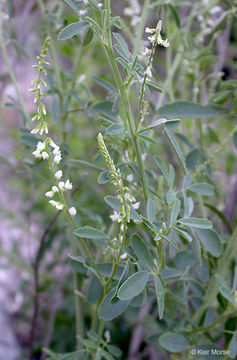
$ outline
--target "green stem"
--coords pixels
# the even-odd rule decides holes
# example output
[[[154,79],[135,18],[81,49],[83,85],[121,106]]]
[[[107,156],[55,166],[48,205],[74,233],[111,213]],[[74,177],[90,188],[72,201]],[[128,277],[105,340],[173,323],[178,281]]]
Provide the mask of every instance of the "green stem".
[[[16,77],[14,72],[11,66],[7,52],[5,47],[4,42],[2,27],[2,22],[0,19],[0,46],[4,62],[5,62],[11,81],[15,89],[19,103],[25,119],[30,123],[30,121],[25,105],[24,101],[18,86]]]
[[[107,44],[103,43],[108,56],[113,72],[114,76],[121,98],[125,111],[131,135],[133,139],[135,150],[135,152],[138,162],[139,169],[141,177],[141,181],[145,200],[147,201],[148,197],[148,190],[146,180],[145,172],[141,156],[138,140],[136,134],[134,130],[134,124],[133,117],[129,101],[128,96],[124,88],[123,82],[117,65],[113,51],[112,44],[110,25],[110,0],[105,0],[105,6],[107,11],[106,26]]]
[[[143,6],[143,8],[141,18],[137,32],[136,38],[135,40],[133,54],[133,58],[135,58],[138,54],[140,50],[142,37],[144,30],[145,26],[149,11],[150,1],[151,0],[145,0]]]

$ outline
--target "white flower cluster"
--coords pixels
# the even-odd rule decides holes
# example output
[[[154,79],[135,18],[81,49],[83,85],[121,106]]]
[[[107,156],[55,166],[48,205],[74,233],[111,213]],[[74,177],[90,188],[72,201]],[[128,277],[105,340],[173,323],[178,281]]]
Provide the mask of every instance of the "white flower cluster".
[[[205,36],[209,35],[215,27],[219,22],[224,13],[223,9],[218,5],[210,8],[209,8],[207,12],[207,7],[210,5],[208,4],[203,8],[202,8],[198,16],[197,15],[197,19],[199,22],[200,30],[198,31],[197,40],[199,43],[203,43]]]
[[[162,21],[160,20],[157,25],[156,28],[151,28],[147,27],[145,30],[146,33],[149,34],[148,39],[152,45],[150,49],[146,47],[141,51],[142,55],[146,56],[148,59],[148,63],[145,71],[144,72],[144,77],[140,79],[141,84],[143,82],[145,77],[149,79],[150,78],[152,78],[152,63],[156,45],[160,45],[166,47],[170,46],[168,39],[164,40],[162,38],[161,33]]]
[[[161,25],[155,29],[151,28],[146,28],[145,31],[146,33],[151,34],[153,34],[148,37],[148,39],[152,45],[157,44],[165,47],[169,47],[170,44],[168,40],[169,39],[163,40],[160,33],[161,27]]]
[[[124,12],[123,10],[124,15],[125,15],[131,18],[131,24],[134,28],[139,23],[141,19],[140,15],[141,11],[141,7],[137,0],[129,0],[129,6],[124,8]]]
[[[125,193],[125,200],[132,205],[129,206],[132,206],[136,211],[139,208],[140,204],[140,202],[137,202],[135,198],[129,193]],[[122,222],[123,218],[123,216],[122,212],[120,212],[114,211],[112,215],[110,215],[111,220],[114,222],[118,222],[118,223]],[[122,200],[119,195],[118,197],[121,202],[122,202]]]
[[[42,102],[42,93],[41,86],[47,86],[46,82],[42,78],[42,74],[46,76],[46,71],[43,66],[50,64],[43,59],[47,53],[50,40],[48,36],[44,42],[43,50],[38,58],[38,64],[33,66],[34,68],[38,68],[38,77],[33,80],[34,88],[29,90],[32,92],[35,92],[34,102],[38,102],[37,113],[32,119],[32,121],[38,120],[39,122],[35,129],[32,130],[31,133],[35,134],[39,133],[39,135],[43,136],[43,141],[39,141],[37,144],[36,149],[32,154],[39,159],[48,160],[50,170],[55,171],[53,167],[61,162],[62,158],[60,147],[49,137],[47,137],[48,131],[47,125],[43,118],[46,114],[46,110],[45,106]],[[58,181],[62,178],[63,174],[62,170],[58,170],[52,174],[54,176],[55,184],[51,189],[45,193],[45,197],[52,198],[56,193],[62,201],[49,200],[49,203],[58,210],[62,210],[66,204],[63,195],[64,191],[72,189],[72,184],[68,178],[66,181]],[[76,216],[76,210],[73,206],[67,210],[71,216]]]

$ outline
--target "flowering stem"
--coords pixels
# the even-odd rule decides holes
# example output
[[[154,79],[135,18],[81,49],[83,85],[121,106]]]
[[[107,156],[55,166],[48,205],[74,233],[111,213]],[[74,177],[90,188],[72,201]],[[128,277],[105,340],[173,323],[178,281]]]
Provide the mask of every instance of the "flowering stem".
[[[60,100],[62,100],[63,90],[61,78],[59,65],[58,63],[56,50],[51,31],[49,21],[45,14],[46,12],[46,11],[43,0],[37,0],[38,2],[39,7],[42,12],[44,16],[46,25],[47,27],[47,32],[48,34],[51,38],[50,47],[52,59],[54,70],[56,76],[58,88],[59,92]]]
[[[4,43],[3,33],[2,28],[2,22],[0,19],[0,46],[4,62],[5,62],[9,75],[13,85],[16,92],[19,103],[25,119],[30,123],[30,121],[25,105],[24,101],[18,86],[14,71],[12,69],[8,56]]]
[[[55,184],[58,188],[59,192],[59,196],[62,203],[63,204],[67,214],[74,229],[78,228],[77,227],[77,225],[73,217],[70,213],[68,207],[66,203],[65,198],[62,191],[59,187],[58,185],[58,181],[55,175],[52,163],[50,156],[49,155],[48,160],[49,168],[52,176],[54,180]],[[82,245],[83,249],[90,260],[96,271],[103,285],[103,278],[98,268],[84,239],[80,237],[80,241]],[[47,142],[46,140],[46,148],[48,152]],[[75,249],[77,248],[73,246]],[[72,254],[75,255],[75,254],[76,253]],[[45,142],[45,137],[44,140]]]
[[[149,11],[150,4],[150,0],[145,0],[143,6],[143,8],[141,18],[138,29],[134,46],[133,54],[133,58],[135,58],[137,56],[141,46],[142,35],[145,27],[145,25]]]
[[[136,131],[138,130],[139,122],[139,121],[141,117],[142,101],[143,103],[144,92],[147,76],[147,75],[145,72],[142,85],[140,95],[138,108],[136,122],[135,127],[136,125]],[[155,52],[156,42],[154,42],[149,58],[147,66],[147,68],[149,68],[151,64],[154,53]]]
[[[135,151],[138,162],[139,169],[141,177],[141,181],[145,200],[146,202],[148,198],[148,190],[146,180],[145,172],[142,160],[139,146],[137,136],[134,129],[134,123],[128,96],[124,88],[123,82],[117,65],[113,51],[112,44],[110,24],[110,0],[105,0],[105,6],[107,11],[106,26],[107,44],[103,43],[106,51],[112,68],[116,83],[118,87],[121,98],[125,111],[130,131],[134,143]]]

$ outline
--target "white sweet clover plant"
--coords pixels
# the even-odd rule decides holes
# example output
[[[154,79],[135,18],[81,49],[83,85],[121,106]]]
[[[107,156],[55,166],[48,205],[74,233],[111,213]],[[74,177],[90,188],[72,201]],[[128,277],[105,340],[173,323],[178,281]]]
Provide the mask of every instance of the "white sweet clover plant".
[[[70,24],[60,32],[59,39],[63,40],[81,33],[82,29],[93,32],[101,43],[106,53],[113,76],[115,88],[108,83],[100,80],[104,87],[111,90],[110,99],[111,108],[100,109],[106,124],[98,137],[98,147],[103,161],[107,168],[102,174],[108,176],[116,191],[116,196],[105,197],[105,201],[112,209],[110,229],[106,232],[90,226],[78,227],[74,219],[76,209],[67,205],[64,195],[65,191],[72,190],[72,184],[69,178],[62,182],[63,170],[59,168],[62,157],[60,148],[48,135],[48,127],[45,119],[46,109],[42,101],[43,87],[47,85],[44,79],[48,62],[45,61],[50,39],[46,39],[41,53],[37,60],[38,77],[33,80],[33,89],[29,89],[34,93],[38,111],[31,120],[38,123],[31,133],[42,137],[33,153],[36,159],[47,160],[54,183],[44,196],[50,198],[49,203],[60,211],[65,209],[74,227],[74,233],[81,242],[84,253],[75,252],[70,256],[71,262],[83,268],[79,276],[92,277],[91,282],[98,280],[99,284],[95,294],[96,299],[90,329],[85,338],[78,315],[76,321],[78,348],[72,355],[79,358],[85,356],[89,359],[114,359],[115,353],[122,355],[119,349],[112,349],[110,344],[111,336],[109,331],[105,330],[106,322],[117,317],[135,301],[142,307],[148,298],[152,307],[156,301],[155,319],[159,322],[162,318],[167,330],[161,335],[157,334],[157,341],[164,351],[187,354],[189,347],[199,342],[198,333],[207,331],[210,326],[202,326],[202,319],[219,291],[228,302],[224,318],[230,316],[236,308],[236,295],[225,282],[222,276],[226,275],[226,264],[233,260],[230,249],[234,242],[233,234],[226,248],[224,259],[228,261],[218,263],[217,267],[218,276],[213,272],[215,259],[223,253],[223,245],[218,234],[214,231],[212,222],[207,219],[202,196],[213,196],[215,187],[207,182],[202,173],[212,160],[204,160],[199,169],[193,172],[188,169],[182,150],[172,131],[180,122],[179,116],[167,116],[154,121],[148,120],[148,109],[151,104],[145,98],[150,95],[150,88],[160,92],[164,92],[156,83],[154,64],[157,46],[167,49],[170,45],[169,41],[163,34],[161,19],[154,28],[144,27],[143,31],[148,37],[147,45],[132,55],[126,42],[120,33],[111,33],[111,27],[122,28],[118,18],[111,15],[110,0],[105,0],[104,4],[93,0],[79,2],[79,8],[70,0],[67,3],[79,18],[78,32],[75,34],[75,24]],[[159,170],[159,177],[153,166],[147,165],[147,158],[152,156],[147,149],[146,142],[154,144],[149,131],[155,128],[161,129],[161,133],[165,135],[180,166],[176,170],[167,157],[165,161],[155,154],[153,159]],[[138,1],[130,0],[124,10],[124,16],[131,18],[132,32],[141,21],[143,25],[144,13]],[[209,256],[214,258],[208,271],[212,272],[213,286],[210,291],[210,300],[201,295],[206,284],[197,273],[202,266],[202,271],[207,271],[206,260]],[[91,239],[103,249],[96,257],[85,239]],[[186,299],[189,295],[189,281],[192,276],[191,290],[199,294],[198,300],[192,299],[191,307]],[[178,185],[175,178],[179,172],[183,173],[183,183]],[[115,160],[114,152],[110,152],[109,144],[119,154],[121,163]],[[47,351],[51,359],[60,359],[60,355]],[[196,311],[191,322],[189,318],[192,306]],[[192,102],[192,110],[200,109],[199,104]],[[213,114],[214,110],[204,106],[200,108]],[[214,249],[208,245],[206,239],[215,242]],[[221,322],[224,317],[220,316],[211,326]],[[131,100],[133,91],[136,97],[136,104]],[[184,110],[176,107],[175,111],[182,114]],[[74,288],[76,294],[82,295],[80,289]],[[114,113],[119,103],[121,112]],[[187,264],[184,269],[180,264],[183,260]],[[86,78],[81,74],[80,83]],[[178,344],[178,350],[174,346],[175,340]],[[103,259],[108,266],[105,270]],[[180,250],[180,260],[176,254]],[[192,269],[192,259],[196,265]],[[198,215],[192,218],[193,212]]]

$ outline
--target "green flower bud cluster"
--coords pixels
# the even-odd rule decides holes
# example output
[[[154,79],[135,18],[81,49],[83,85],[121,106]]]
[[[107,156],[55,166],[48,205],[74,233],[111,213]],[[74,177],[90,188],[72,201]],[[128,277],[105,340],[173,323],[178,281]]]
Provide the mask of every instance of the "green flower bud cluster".
[[[38,70],[38,76],[32,80],[33,88],[29,89],[30,92],[34,92],[35,94],[34,99],[34,103],[38,103],[37,109],[37,113],[33,116],[32,121],[40,121],[40,122],[30,133],[35,134],[39,133],[42,137],[43,133],[48,133],[47,123],[43,120],[43,116],[47,115],[46,114],[46,110],[45,106],[42,101],[43,92],[42,91],[42,86],[46,87],[48,85],[42,77],[42,75],[46,76],[47,74],[46,70],[45,69],[45,65],[49,65],[50,64],[46,61],[44,59],[48,52],[48,48],[50,43],[50,37],[47,37],[44,42],[43,44],[43,48],[39,56],[36,57],[37,61],[38,59],[38,64],[34,65],[33,64],[33,68],[37,68]]]
[[[130,219],[130,202],[131,204],[130,198],[127,193],[125,194],[129,189],[123,185],[123,182],[121,176],[120,170],[116,168],[112,158],[111,157],[104,142],[103,137],[101,133],[99,133],[98,136],[98,143],[99,149],[104,160],[109,170],[111,177],[113,178],[111,182],[114,184],[117,189],[118,198],[122,204],[121,209],[121,211],[122,219],[117,218],[119,220],[126,219],[129,223]]]

